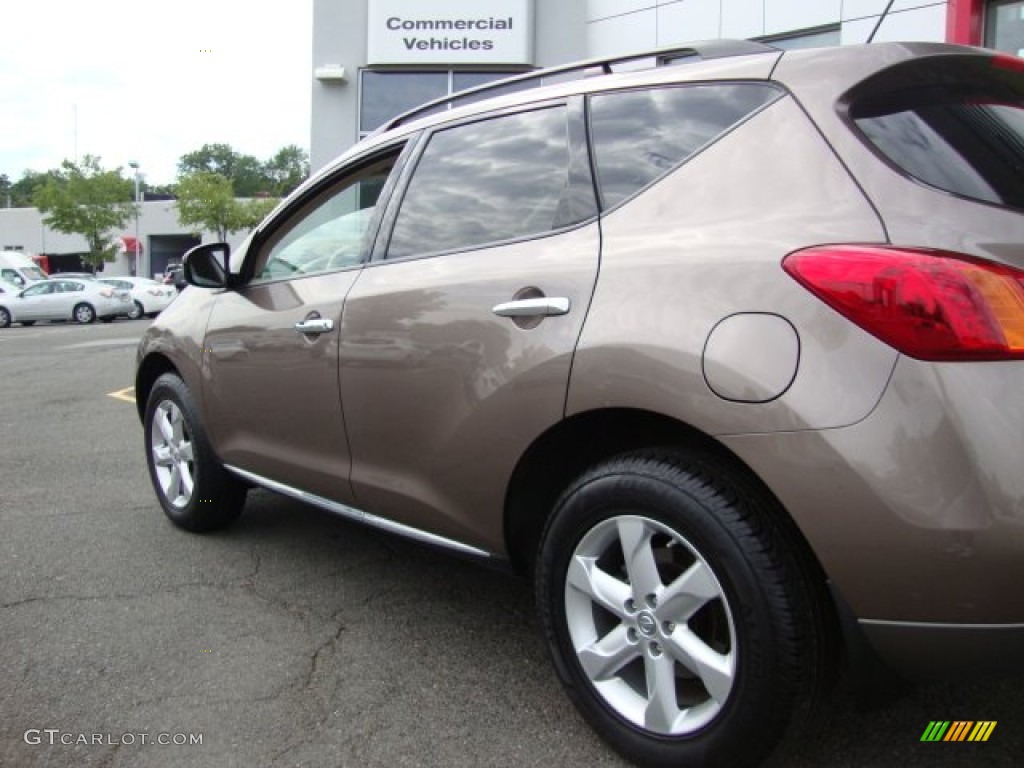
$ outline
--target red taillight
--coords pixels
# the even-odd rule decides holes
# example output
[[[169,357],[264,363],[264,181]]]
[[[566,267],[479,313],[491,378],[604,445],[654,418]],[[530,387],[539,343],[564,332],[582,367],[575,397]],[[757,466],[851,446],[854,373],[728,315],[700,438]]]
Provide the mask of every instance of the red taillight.
[[[784,258],[783,267],[797,281],[844,316],[906,355],[925,360],[944,361],[1024,359],[1024,272],[1006,266],[951,253],[927,249],[845,245],[815,247],[795,252]]]

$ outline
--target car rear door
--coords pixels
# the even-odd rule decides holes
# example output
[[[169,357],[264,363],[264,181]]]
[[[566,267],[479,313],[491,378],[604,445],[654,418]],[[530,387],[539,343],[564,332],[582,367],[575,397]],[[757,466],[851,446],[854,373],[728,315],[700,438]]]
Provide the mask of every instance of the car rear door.
[[[403,147],[390,147],[325,181],[261,229],[246,256],[245,273],[251,276],[243,285],[219,294],[211,311],[204,351],[208,374],[205,380],[206,417],[215,449],[224,464],[282,485],[344,503],[352,499],[348,479],[350,460],[338,390],[338,332],[345,298],[361,270],[377,220],[372,214]]]
[[[533,440],[562,418],[573,351],[585,317],[598,271],[600,239],[580,100],[478,119],[434,131],[403,176],[401,200],[392,199],[373,258],[350,291],[342,322],[340,357],[342,403],[353,457],[352,480],[356,503],[363,509],[413,527],[491,551],[501,551],[504,492],[516,463]]]

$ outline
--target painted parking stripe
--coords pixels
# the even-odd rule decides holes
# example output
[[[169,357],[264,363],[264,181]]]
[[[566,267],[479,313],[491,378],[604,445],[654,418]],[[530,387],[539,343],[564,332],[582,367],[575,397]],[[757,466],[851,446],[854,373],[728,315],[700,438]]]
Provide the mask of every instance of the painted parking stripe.
[[[109,393],[107,396],[115,399],[134,404],[136,403],[135,394],[135,389],[133,385],[124,389]]]

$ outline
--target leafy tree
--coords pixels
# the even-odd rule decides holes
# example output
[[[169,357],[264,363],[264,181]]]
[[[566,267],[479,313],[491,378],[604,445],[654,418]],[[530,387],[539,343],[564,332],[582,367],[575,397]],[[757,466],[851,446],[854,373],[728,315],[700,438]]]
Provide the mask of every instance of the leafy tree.
[[[180,158],[178,165],[178,172],[180,177],[202,172],[217,174],[229,180],[236,197],[254,197],[271,191],[272,184],[259,160],[253,156],[239,153],[226,144],[207,144],[198,150],[188,153]]]
[[[245,201],[237,199],[230,180],[220,174],[206,171],[198,171],[180,177],[177,186],[177,208],[179,222],[184,226],[196,226],[216,234],[219,241],[225,241],[230,233],[254,228],[276,202],[276,200],[258,199]]]
[[[55,170],[40,172],[25,170],[20,180],[11,184],[8,191],[10,198],[10,207],[31,207],[37,190],[44,186],[50,179],[59,180],[59,171]],[[6,196],[3,201],[6,205]]]
[[[310,170],[308,153],[296,145],[289,145],[282,148],[263,164],[255,156],[239,153],[226,144],[207,144],[198,150],[183,155],[178,162],[178,176],[185,176],[200,172],[216,173],[228,179],[231,183],[235,196],[244,198],[266,196],[281,197],[289,193],[309,176]]]
[[[113,260],[117,251],[112,230],[123,229],[136,212],[136,206],[132,203],[133,183],[122,176],[120,169],[104,170],[97,156],[87,155],[78,164],[65,160],[59,170],[47,172],[51,177],[34,191],[33,200],[36,206],[45,215],[44,224],[59,232],[82,235],[87,243],[88,253],[83,260],[97,268],[104,262]]]
[[[271,192],[277,196],[282,197],[287,195],[306,179],[310,173],[310,165],[308,153],[296,145],[288,145],[279,150],[265,165],[265,172],[272,185]]]

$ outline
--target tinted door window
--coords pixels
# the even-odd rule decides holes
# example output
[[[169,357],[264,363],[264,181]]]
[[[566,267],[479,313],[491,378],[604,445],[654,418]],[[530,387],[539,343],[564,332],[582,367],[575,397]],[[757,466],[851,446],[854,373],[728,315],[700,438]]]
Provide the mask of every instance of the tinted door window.
[[[257,281],[298,277],[350,267],[359,263],[368,244],[369,234],[368,229],[383,187],[398,157],[397,153],[376,162],[346,179],[329,192],[313,201],[274,235],[269,248],[264,250],[255,272]]]
[[[439,131],[432,136],[412,176],[396,220],[387,254],[390,259],[425,253],[451,251],[540,234],[574,223],[570,200],[569,149],[566,109],[559,107],[500,117]]]
[[[929,87],[915,88],[860,102],[850,111],[856,125],[885,157],[908,174],[932,186],[970,198],[1017,208],[1024,208],[1024,78],[1019,78],[1015,89],[1008,88],[1014,78],[999,86]]]
[[[605,207],[614,206],[669,172],[735,124],[780,96],[780,92],[767,84],[737,83],[678,87],[670,87],[596,95],[591,98],[591,123],[599,187]]]

